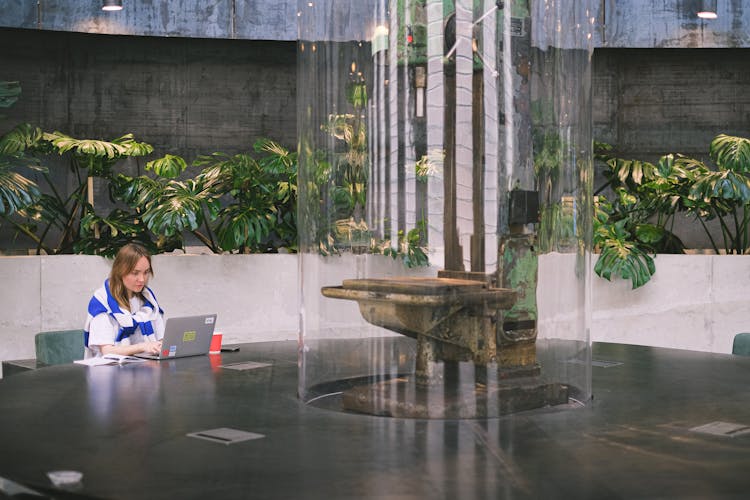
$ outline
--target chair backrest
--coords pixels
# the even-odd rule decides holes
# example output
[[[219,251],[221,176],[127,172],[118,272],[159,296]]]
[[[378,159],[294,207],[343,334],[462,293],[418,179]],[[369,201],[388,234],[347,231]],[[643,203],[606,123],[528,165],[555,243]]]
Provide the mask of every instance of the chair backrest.
[[[83,358],[84,350],[84,344],[83,329],[71,330],[41,332],[35,335],[35,345],[37,362],[47,365],[55,365],[69,363]]]
[[[750,356],[750,333],[737,333],[734,338],[732,353],[738,355]]]

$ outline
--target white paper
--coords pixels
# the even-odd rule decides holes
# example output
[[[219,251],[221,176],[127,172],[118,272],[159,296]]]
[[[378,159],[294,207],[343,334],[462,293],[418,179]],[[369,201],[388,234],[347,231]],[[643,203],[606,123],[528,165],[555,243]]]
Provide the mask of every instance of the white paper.
[[[74,363],[90,366],[110,365],[115,364],[121,364],[137,362],[144,362],[145,360],[137,357],[115,354],[109,354],[99,357],[95,357],[79,360],[75,360]]]

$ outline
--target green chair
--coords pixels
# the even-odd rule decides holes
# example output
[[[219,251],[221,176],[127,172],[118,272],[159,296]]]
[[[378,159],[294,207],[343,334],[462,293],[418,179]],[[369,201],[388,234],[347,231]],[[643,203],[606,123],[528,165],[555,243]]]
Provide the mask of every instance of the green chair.
[[[750,356],[750,333],[739,333],[735,335],[733,343],[732,354]]]
[[[36,358],[39,363],[43,365],[54,365],[70,363],[76,360],[83,358],[84,350],[83,330],[78,329],[76,330],[71,330],[40,332],[35,337]]]

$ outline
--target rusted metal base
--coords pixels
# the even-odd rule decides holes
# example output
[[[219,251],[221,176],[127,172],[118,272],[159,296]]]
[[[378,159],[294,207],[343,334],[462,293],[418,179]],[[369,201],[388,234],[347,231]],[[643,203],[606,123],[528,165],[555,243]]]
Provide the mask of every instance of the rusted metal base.
[[[533,369],[526,369],[512,373],[504,371],[488,375],[484,369],[475,371],[468,377],[453,377],[459,374],[468,375],[468,370],[460,368],[451,375],[447,374],[443,384],[434,384],[427,386],[417,383],[413,376],[390,379],[356,386],[343,392],[342,403],[345,410],[374,415],[403,418],[446,419],[490,418],[521,411],[568,403],[568,386],[545,380]]]

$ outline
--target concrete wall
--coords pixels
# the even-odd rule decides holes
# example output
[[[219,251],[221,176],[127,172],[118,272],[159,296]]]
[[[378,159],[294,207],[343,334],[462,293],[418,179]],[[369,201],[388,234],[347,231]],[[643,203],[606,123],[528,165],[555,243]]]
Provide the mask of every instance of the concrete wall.
[[[750,136],[750,49],[596,49],[593,58],[594,135],[598,140],[615,144],[623,154],[649,159],[671,152],[706,158],[711,140],[720,133]]]
[[[117,12],[106,12],[101,10],[102,0],[2,0],[0,12],[0,26],[61,31],[151,36],[295,41],[297,0],[123,0],[124,9]]]
[[[3,63],[2,79],[20,81],[23,94],[14,106],[3,112],[7,119],[0,123],[3,130],[20,122],[30,122],[48,131],[59,130],[75,137],[113,139],[131,131],[140,140],[153,144],[156,156],[168,153],[183,155],[189,162],[197,155],[220,151],[231,153],[250,150],[253,142],[260,137],[270,137],[289,147],[296,147],[296,47],[294,43],[238,40],[214,40],[105,36],[11,29],[1,29],[0,34]]]
[[[696,13],[702,0],[600,0],[597,4],[600,25],[595,41],[596,47],[660,48],[713,48],[750,47],[750,8],[745,0],[718,0],[717,5],[718,18],[714,20],[704,20],[697,18]]]
[[[124,0],[124,10],[117,12],[102,12],[100,0],[3,0],[0,12],[0,26],[50,30],[131,35],[292,41],[297,39],[297,0]],[[591,0],[597,25],[594,42],[599,47],[750,47],[750,10],[743,0],[723,0],[718,2],[718,19],[707,21],[695,17],[700,0]],[[313,8],[333,11],[330,6],[337,4],[336,26],[357,18],[357,9],[371,9],[372,0],[345,1],[317,0]]]

